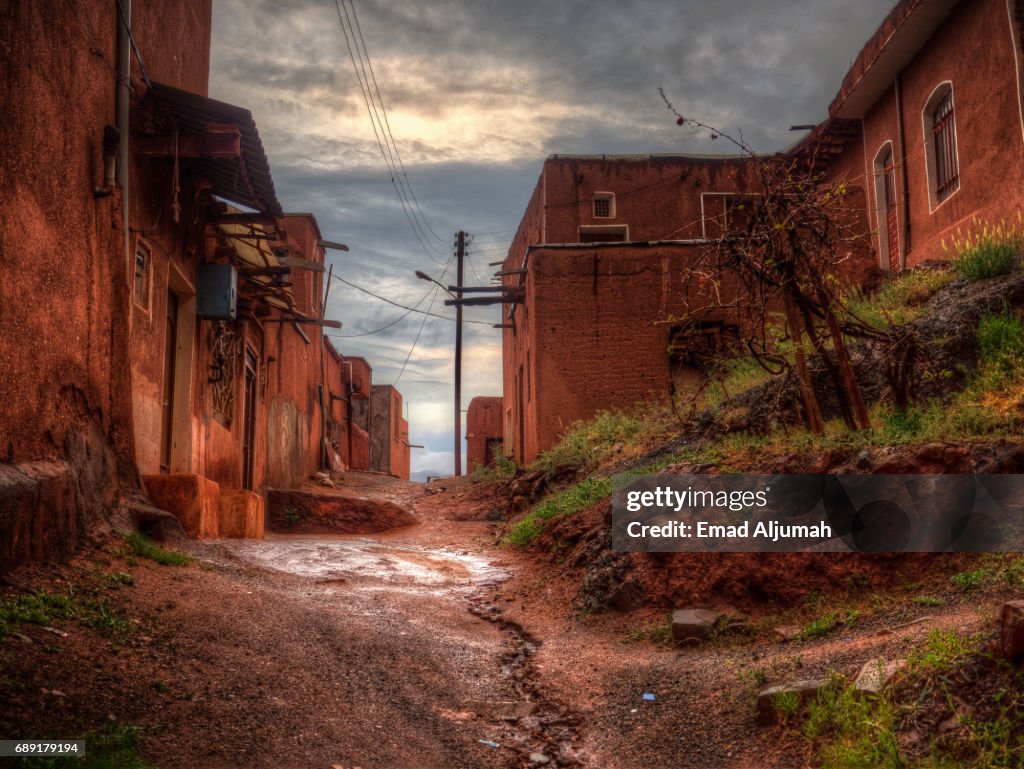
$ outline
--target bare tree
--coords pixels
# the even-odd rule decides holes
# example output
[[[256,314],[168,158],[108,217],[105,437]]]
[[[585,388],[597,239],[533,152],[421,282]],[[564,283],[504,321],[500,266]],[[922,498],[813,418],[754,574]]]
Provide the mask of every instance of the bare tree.
[[[846,305],[839,273],[864,238],[863,226],[848,202],[850,191],[844,179],[826,179],[813,141],[799,151],[761,157],[746,142],[678,112],[661,92],[668,109],[676,116],[678,125],[708,131],[711,139],[723,139],[736,147],[739,155],[748,159],[755,182],[748,194],[738,195],[724,208],[720,232],[701,250],[684,279],[684,294],[694,315],[712,308],[729,312],[741,329],[742,348],[769,372],[777,374],[795,370],[807,429],[819,434],[825,426],[814,374],[816,370],[823,371],[833,386],[844,421],[850,430],[870,428],[870,419],[850,358],[847,341],[850,337],[877,338],[883,334],[851,313]]]

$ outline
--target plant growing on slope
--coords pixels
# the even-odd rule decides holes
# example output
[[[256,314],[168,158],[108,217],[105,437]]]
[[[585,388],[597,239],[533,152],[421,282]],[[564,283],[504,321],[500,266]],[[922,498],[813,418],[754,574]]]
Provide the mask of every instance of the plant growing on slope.
[[[806,152],[785,154],[769,158],[759,156],[744,141],[677,112],[662,92],[667,108],[677,116],[677,125],[710,131],[711,139],[724,138],[749,160],[754,177],[751,194],[740,198],[725,214],[720,235],[712,239],[693,262],[684,280],[684,295],[694,307],[687,314],[696,316],[710,308],[726,311],[738,320],[744,352],[772,375],[795,371],[808,430],[821,434],[825,423],[814,381],[814,362],[825,372],[836,393],[844,421],[849,429],[870,428],[870,419],[854,371],[846,343],[850,337],[882,338],[886,335],[849,311],[837,273],[863,237],[847,199],[851,192],[844,181],[827,181],[821,172],[816,143],[810,143]]]

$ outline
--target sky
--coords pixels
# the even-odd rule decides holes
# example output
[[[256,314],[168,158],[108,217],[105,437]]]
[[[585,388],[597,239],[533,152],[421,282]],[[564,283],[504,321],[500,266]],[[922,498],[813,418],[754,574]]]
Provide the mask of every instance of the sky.
[[[780,150],[800,137],[789,126],[821,121],[854,57],[891,8],[894,0],[630,0],[341,0],[341,12],[334,0],[214,0],[210,96],[252,110],[270,163],[278,197],[286,211],[315,213],[324,238],[348,244],[350,252],[327,252],[336,275],[393,302],[453,317],[444,295],[413,275],[417,269],[449,284],[455,268],[442,280],[458,229],[471,234],[465,284],[486,285],[524,211],[545,159],[550,154],[707,153],[724,151],[704,133],[678,127],[657,91],[662,87],[679,112],[739,136],[757,151]],[[338,280],[331,283],[327,316],[344,324],[332,340],[343,353],[369,359],[375,384],[396,384],[408,404],[411,440],[413,477],[450,474],[453,469],[454,322],[393,306]],[[501,395],[501,340],[497,308],[469,308],[465,315],[462,408],[476,395]],[[396,148],[389,156],[400,173],[393,183],[356,71],[379,91]],[[373,70],[350,59],[341,18],[360,31]],[[407,180],[409,207],[404,209],[397,191]]]

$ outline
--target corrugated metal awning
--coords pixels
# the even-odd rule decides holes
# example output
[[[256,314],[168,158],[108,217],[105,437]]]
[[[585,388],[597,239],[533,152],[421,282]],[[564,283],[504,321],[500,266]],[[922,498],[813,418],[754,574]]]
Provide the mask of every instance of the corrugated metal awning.
[[[283,213],[275,191],[268,160],[251,113],[246,109],[154,82],[148,96],[153,99],[157,111],[171,118],[176,129],[183,134],[203,134],[209,125],[229,123],[237,125],[241,136],[241,157],[209,157],[191,158],[183,160],[213,183],[213,194],[256,211],[279,215]]]

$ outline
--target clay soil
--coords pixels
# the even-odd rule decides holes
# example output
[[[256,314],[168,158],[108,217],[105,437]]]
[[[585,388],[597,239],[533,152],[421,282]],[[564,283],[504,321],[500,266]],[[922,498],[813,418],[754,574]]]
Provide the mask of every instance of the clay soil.
[[[911,584],[888,581],[889,592],[865,620],[820,640],[783,644],[757,633],[696,646],[667,646],[650,640],[665,620],[665,606],[581,616],[573,608],[582,569],[556,557],[527,555],[495,544],[497,525],[483,520],[495,502],[467,481],[418,486],[372,476],[349,476],[343,493],[396,503],[416,514],[418,524],[369,536],[270,534],[264,542],[223,541],[182,545],[196,560],[178,568],[127,555],[122,541],[113,535],[67,565],[27,568],[9,576],[4,598],[39,589],[104,603],[114,621],[55,620],[50,629],[28,622],[0,642],[0,739],[89,736],[120,726],[139,727],[139,753],[147,765],[162,768],[369,769],[496,768],[538,765],[622,769],[698,767],[793,767],[806,765],[805,747],[796,730],[759,726],[754,715],[754,678],[774,683],[835,670],[851,675],[873,656],[898,656],[936,627],[991,630],[998,595],[967,601],[948,591],[948,577],[911,574]],[[780,607],[740,602],[734,588],[717,597],[705,573],[694,589],[708,607],[729,604],[755,625]],[[947,598],[941,607],[922,607],[897,598],[926,592]]]

